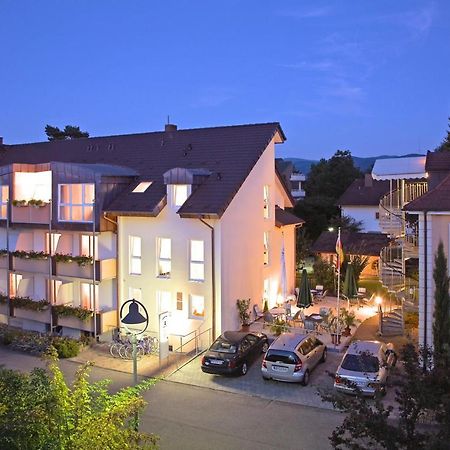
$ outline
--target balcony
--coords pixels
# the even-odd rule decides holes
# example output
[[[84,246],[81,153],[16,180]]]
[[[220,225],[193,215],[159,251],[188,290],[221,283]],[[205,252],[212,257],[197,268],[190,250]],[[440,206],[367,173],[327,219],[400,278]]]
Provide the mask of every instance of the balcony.
[[[304,198],[305,196],[305,191],[301,189],[295,189],[291,191],[291,195],[296,199],[300,198]]]
[[[290,177],[290,181],[293,182],[301,182],[306,180],[306,176],[302,173],[292,173]]]
[[[51,323],[51,316],[52,312],[50,307],[44,310],[40,311],[32,310],[21,308],[16,307],[14,310],[14,316],[21,319],[37,321],[37,322],[49,324]]]
[[[21,258],[13,256],[12,258],[13,264],[12,269],[20,272],[43,273],[48,274],[50,270],[50,267],[48,258],[41,259],[27,258]]]
[[[45,204],[42,206],[31,206],[27,205],[23,206],[16,206],[12,205],[11,212],[11,222],[17,223],[44,224],[49,224],[51,219],[50,204]]]
[[[0,314],[2,314],[8,316],[10,315],[9,310],[9,305],[6,303],[0,303]]]
[[[94,276],[94,267],[95,269],[95,280],[100,281],[112,279],[116,277],[117,269],[116,258],[107,259],[98,261],[98,260],[93,263],[89,263],[85,265],[79,265],[75,262],[59,262],[53,261],[53,275],[58,277],[63,276],[86,279],[92,280]]]
[[[6,254],[2,254],[4,255],[0,255],[0,269],[8,269],[9,267],[9,259]]]
[[[59,316],[57,319],[57,324],[60,326],[67,327],[84,331],[90,332],[94,332],[94,316],[93,312],[91,317],[84,321],[76,317],[72,316]],[[117,310],[113,310],[101,311],[96,313],[97,327],[97,334],[101,334],[111,330],[117,327]]]

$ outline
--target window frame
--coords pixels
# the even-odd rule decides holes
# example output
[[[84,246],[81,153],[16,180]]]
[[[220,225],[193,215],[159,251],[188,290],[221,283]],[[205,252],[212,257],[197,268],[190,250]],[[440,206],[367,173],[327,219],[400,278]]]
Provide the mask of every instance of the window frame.
[[[80,282],[80,293],[79,304],[81,308],[86,309],[92,311],[94,311],[94,306],[93,302],[94,298],[94,291],[97,305],[96,304],[97,308],[98,311],[99,290],[99,286],[97,283],[87,282]],[[83,299],[83,286],[84,286],[86,285],[88,286],[89,298],[89,308],[87,308],[82,305]]]
[[[80,235],[79,250],[79,254],[84,256],[88,256],[92,258],[96,257],[95,258],[95,260],[99,260],[98,246],[99,242],[99,236],[97,235],[93,236],[92,233],[88,234],[83,233]],[[87,254],[83,252],[83,238],[87,238],[88,242],[88,247],[89,249]]]
[[[0,220],[6,220],[8,215],[8,211],[9,193],[9,185],[1,184],[0,187]],[[5,191],[6,198],[2,198]],[[5,212],[5,214],[2,213]]]
[[[189,318],[197,320],[204,320],[205,318],[206,300],[204,295],[194,294],[190,294],[189,297]],[[203,303],[203,314],[194,314],[193,309],[193,301],[194,297],[197,297],[202,299]]]
[[[165,279],[169,279],[171,278],[172,270],[172,240],[171,238],[163,237],[158,237],[157,240],[157,278]],[[165,258],[161,257],[161,251],[162,245],[161,245],[163,240],[167,240],[169,241],[170,249],[170,254],[168,258]],[[160,262],[169,263],[170,267],[170,269],[168,273],[161,273],[160,266]]]
[[[263,215],[264,219],[269,219],[270,217],[270,186],[268,185],[264,185],[263,188]]]
[[[205,280],[205,241],[203,240],[195,239],[191,239],[189,242],[189,281],[196,282],[204,282]],[[201,242],[203,247],[203,259],[201,260],[194,260],[192,257],[192,243],[194,242]],[[192,269],[193,265],[195,266],[199,266],[201,265],[203,269],[203,278],[193,278],[192,275]]]
[[[128,261],[129,265],[128,270],[129,275],[133,275],[137,276],[142,275],[142,237],[139,236],[129,235],[129,243],[128,241],[129,247],[129,256]],[[133,239],[139,239],[140,244],[139,246],[140,250],[139,255],[134,255],[133,252],[134,245],[133,244]],[[139,261],[139,273],[135,272],[132,271],[133,267],[133,261]]]
[[[59,183],[58,186],[58,222],[69,223],[67,222],[82,223],[93,223],[94,219],[95,207],[95,183]],[[92,220],[77,220],[73,220],[73,207],[81,207],[83,219],[84,219],[85,215],[85,208],[92,208]],[[73,203],[73,186],[77,186],[82,185],[81,194],[81,203]],[[70,199],[69,203],[63,203],[61,194],[63,186],[70,186]],[[94,198],[92,199],[92,203],[86,202],[86,186],[93,186],[94,194]],[[61,219],[61,207],[70,207],[70,219]]]
[[[263,253],[263,262],[264,266],[269,266],[270,264],[270,232],[268,231],[264,231],[263,240],[263,246],[264,244]]]

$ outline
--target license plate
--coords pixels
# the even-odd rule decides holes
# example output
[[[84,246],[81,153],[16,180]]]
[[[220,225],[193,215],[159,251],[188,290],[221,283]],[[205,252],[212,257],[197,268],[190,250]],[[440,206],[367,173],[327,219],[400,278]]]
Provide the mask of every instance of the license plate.
[[[272,370],[279,372],[287,372],[288,370],[288,368],[283,366],[278,366],[274,365],[276,366],[272,366]]]
[[[222,365],[223,361],[219,360],[212,359],[208,362],[210,362],[210,364],[217,365]]]

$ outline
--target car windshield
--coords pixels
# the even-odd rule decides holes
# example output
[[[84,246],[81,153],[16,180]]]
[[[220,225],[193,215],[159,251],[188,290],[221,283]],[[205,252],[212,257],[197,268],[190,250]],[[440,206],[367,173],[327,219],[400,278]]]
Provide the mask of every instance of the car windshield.
[[[210,350],[222,353],[236,353],[237,349],[237,348],[236,344],[231,343],[227,341],[221,337],[219,337],[212,345],[210,349]]]
[[[287,364],[295,364],[299,361],[297,357],[294,353],[286,351],[280,350],[272,350],[268,349],[270,350],[266,353],[265,360],[271,362],[277,362]]]
[[[345,356],[345,357],[341,365],[342,368],[349,371],[362,372],[379,372],[379,361],[377,357],[373,355],[365,354],[361,354],[357,355],[353,354],[349,354]]]

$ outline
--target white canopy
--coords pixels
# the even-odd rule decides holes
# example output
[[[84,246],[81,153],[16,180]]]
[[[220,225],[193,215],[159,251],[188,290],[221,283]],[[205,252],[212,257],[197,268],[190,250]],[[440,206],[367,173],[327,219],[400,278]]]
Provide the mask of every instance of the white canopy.
[[[400,158],[378,159],[376,160],[372,170],[372,177],[376,180],[392,180],[426,178],[427,175],[425,169],[426,156],[420,156],[416,157],[406,157]]]

